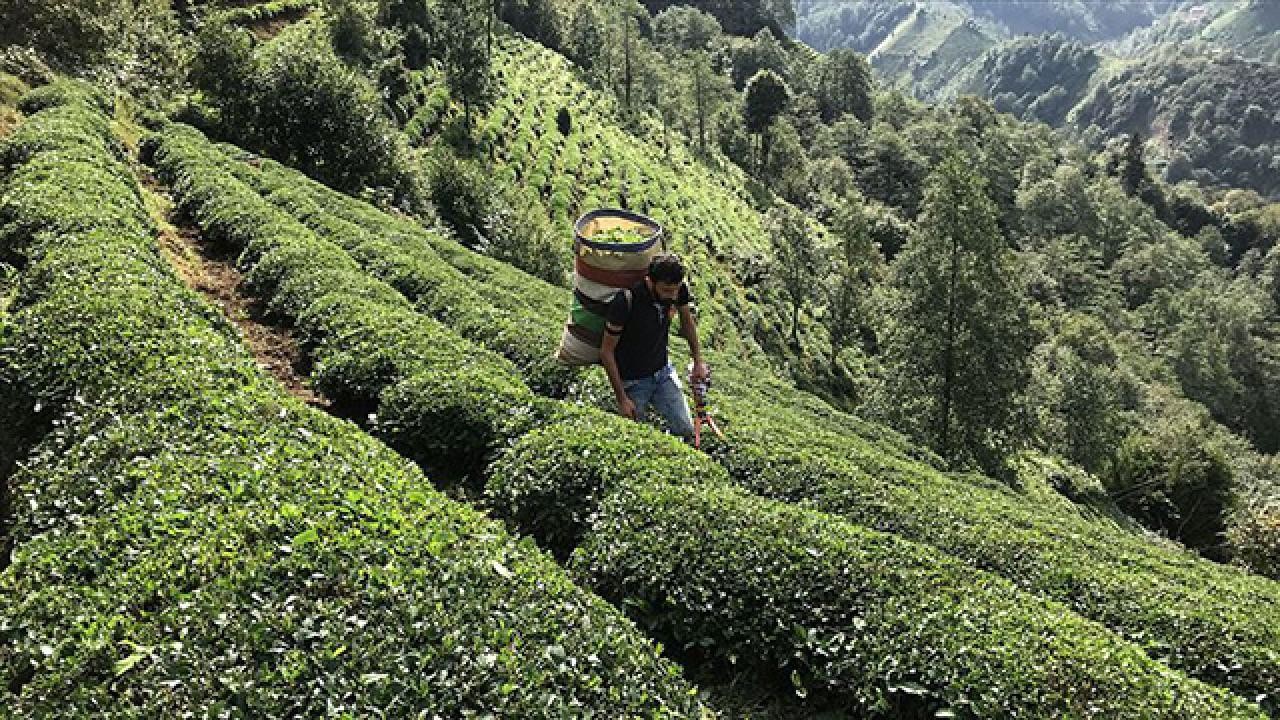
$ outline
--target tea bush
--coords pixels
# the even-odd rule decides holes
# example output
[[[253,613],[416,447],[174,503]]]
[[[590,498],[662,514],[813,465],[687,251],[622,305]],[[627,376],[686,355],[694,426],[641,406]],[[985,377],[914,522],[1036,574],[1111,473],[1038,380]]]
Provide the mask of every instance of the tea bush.
[[[685,483],[722,481],[727,484],[728,476],[715,462],[674,438],[657,433],[612,413],[586,409],[553,423],[544,425],[516,440],[492,465],[486,487],[486,496],[497,513],[512,520],[519,529],[534,536],[559,557],[565,557],[579,544],[603,498],[618,487],[634,481]]]
[[[563,396],[581,372],[577,369],[563,367],[554,361],[553,354],[559,343],[559,328],[549,328],[528,306],[514,303],[509,295],[500,306],[494,305],[485,285],[444,261],[435,248],[452,242],[415,226],[389,226],[387,217],[371,206],[335,192],[273,161],[261,161],[259,169],[239,161],[225,165],[226,169],[259,192],[268,201],[293,216],[319,236],[344,248],[367,272],[394,287],[421,308],[467,338],[506,356],[520,368],[527,382],[542,395]],[[504,266],[494,264],[484,268],[491,273]],[[226,150],[231,157],[244,154],[238,151]],[[353,209],[344,216],[343,207]]]

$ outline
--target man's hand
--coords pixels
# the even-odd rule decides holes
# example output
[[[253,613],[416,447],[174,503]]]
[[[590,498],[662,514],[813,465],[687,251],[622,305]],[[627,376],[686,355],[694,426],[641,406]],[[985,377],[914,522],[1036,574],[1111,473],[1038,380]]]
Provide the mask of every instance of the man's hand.
[[[619,414],[629,419],[634,420],[636,419],[637,408],[636,407],[629,397],[624,395],[623,397],[618,400]]]
[[[710,372],[709,366],[703,361],[696,361],[692,367],[690,381],[696,383],[703,381],[709,376]]]

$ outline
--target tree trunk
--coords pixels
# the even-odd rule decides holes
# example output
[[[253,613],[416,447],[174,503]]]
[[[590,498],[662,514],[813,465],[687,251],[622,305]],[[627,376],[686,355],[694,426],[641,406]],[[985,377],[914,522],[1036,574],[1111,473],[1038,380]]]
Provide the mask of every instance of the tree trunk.
[[[954,398],[955,371],[954,362],[956,327],[956,287],[958,283],[959,260],[958,255],[958,240],[953,229],[951,236],[950,272],[947,301],[948,305],[947,318],[944,334],[943,381],[940,402],[941,413],[940,444],[940,454],[948,461],[952,460],[950,429],[951,429],[950,415]]]
[[[798,323],[801,301],[797,299],[793,301],[793,308],[791,340],[793,347],[799,348],[798,333]]]
[[[704,80],[701,63],[695,70],[695,101],[698,118],[698,142],[700,154],[706,155],[705,128],[706,116],[706,109],[705,105],[706,101],[705,94]]]
[[[761,148],[759,162],[757,169],[757,174],[762,180],[766,188],[771,187],[767,171],[767,166],[770,150],[771,141],[768,127],[760,133],[760,142]]]
[[[633,74],[632,65],[631,28],[631,21],[629,17],[624,20],[624,90],[625,106],[629,112],[632,106],[632,92]]]
[[[499,5],[501,0],[493,0],[488,5],[488,11],[486,19],[486,67],[490,67],[492,60],[493,28],[494,22],[499,10]]]

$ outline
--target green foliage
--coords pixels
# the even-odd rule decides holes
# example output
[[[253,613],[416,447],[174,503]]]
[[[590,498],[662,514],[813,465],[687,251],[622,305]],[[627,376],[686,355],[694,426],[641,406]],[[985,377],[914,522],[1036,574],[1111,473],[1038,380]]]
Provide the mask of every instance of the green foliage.
[[[431,157],[428,185],[432,202],[441,219],[453,232],[458,241],[465,246],[474,248],[482,242],[484,229],[498,202],[495,192],[483,170],[473,161],[460,158],[446,148],[439,148]]]
[[[178,85],[182,56],[177,22],[168,2],[161,0],[27,0],[0,5],[0,47],[17,46],[33,48],[46,61],[62,72],[80,75],[93,75],[150,95],[157,90],[171,90]]]
[[[1278,109],[1273,98],[1280,97],[1280,71],[1273,65],[1246,62],[1226,56],[1207,56],[1175,52],[1152,55],[1104,79],[1078,107],[1073,120],[1080,130],[1095,124],[1106,135],[1117,136],[1134,132],[1149,134],[1162,127],[1169,154],[1183,153],[1193,176],[1202,184],[1247,187],[1273,197],[1278,191],[1266,141],[1275,137],[1274,115]],[[1258,105],[1260,112],[1249,112],[1250,105]]]
[[[295,166],[310,175],[351,193],[368,186],[389,188],[400,202],[419,210],[425,202],[416,172],[411,168],[405,145],[386,116],[376,90],[362,75],[345,65],[334,53],[326,33],[305,23],[279,35],[275,40],[255,48],[245,31],[213,23],[202,31],[192,79],[222,115],[217,129],[228,137]]]
[[[865,58],[852,50],[838,49],[824,55],[817,71],[815,94],[818,100],[822,119],[829,123],[846,114],[851,114],[864,124],[871,121],[873,112],[871,92],[871,70]]]
[[[674,5],[654,14],[652,25],[653,38],[660,44],[669,45],[682,51],[711,51],[723,42],[724,31],[716,17],[698,8],[688,5]]]
[[[840,201],[834,209],[829,224],[835,245],[829,253],[830,260],[829,269],[820,282],[825,309],[822,321],[828,332],[833,358],[837,358],[842,350],[869,324],[870,296],[872,285],[882,271],[883,262],[872,236],[867,209],[849,202]]]
[[[1042,415],[1040,423],[1043,444],[1087,471],[1100,474],[1108,470],[1115,453],[1131,423],[1128,412],[1136,408],[1136,380],[1125,373],[1118,351],[1110,338],[1112,331],[1105,323],[1090,315],[1066,315],[1052,338],[1038,348],[1032,361],[1032,378],[1028,393],[1028,404]]]
[[[751,36],[760,31],[767,29],[780,36],[785,34],[786,30],[794,25],[795,17],[791,3],[772,0],[707,0],[697,4],[700,9],[717,20],[729,34],[743,36]],[[643,0],[645,7],[654,15],[667,12],[669,7],[683,4],[667,0]]]
[[[1231,526],[1228,530],[1228,540],[1236,561],[1256,573],[1275,579],[1280,579],[1280,509],[1274,500],[1258,500],[1249,503],[1234,513]]]
[[[940,475],[917,461],[904,459],[910,444],[888,432],[834,411],[738,360],[732,360],[714,353],[723,417],[733,440],[734,455],[722,459],[734,478],[757,489],[792,493],[788,499],[814,503],[875,527],[893,530],[942,547],[972,563],[992,568],[1039,594],[1052,595],[1169,655],[1177,666],[1250,693],[1271,686],[1266,652],[1274,645],[1265,606],[1241,600],[1246,595],[1271,591],[1170,550],[1155,548],[1142,539],[1027,502],[1008,491],[979,486]],[[336,216],[382,237],[381,245],[326,221],[323,212],[292,210],[334,238],[360,239],[361,266],[385,268],[408,281],[413,257],[454,268],[494,307],[527,308],[542,326],[557,328],[566,298],[538,281],[360,202],[323,190],[295,175],[292,182]],[[364,333],[372,318],[353,312],[329,328],[303,321],[308,337],[350,337]],[[426,328],[409,325],[380,334],[353,354],[364,355],[396,338],[430,331]],[[413,252],[383,265],[374,261],[388,247]],[[269,202],[278,207],[297,200],[277,190]],[[1213,587],[1212,603],[1199,592],[1192,599],[1186,588]],[[233,186],[223,175],[210,180],[210,190]],[[805,452],[821,458],[821,465],[796,461]],[[263,163],[265,176],[285,178],[268,163]],[[447,288],[439,305],[446,306],[453,290]],[[228,207],[253,205],[243,197]],[[1242,669],[1225,673],[1216,668],[1237,665]],[[217,175],[201,164],[200,174]],[[426,246],[437,255],[421,255]],[[424,274],[419,288],[430,284]],[[313,312],[324,313],[324,301]],[[493,417],[486,409],[477,417]],[[175,189],[185,191],[185,179]]]
[[[499,18],[510,25],[514,30],[547,47],[558,51],[562,49],[563,38],[553,0],[501,0],[498,9]]]
[[[485,493],[490,505],[522,531],[532,535],[559,557],[565,557],[580,544],[601,501],[615,490],[631,482],[652,483],[692,483],[728,480],[723,468],[673,437],[660,435],[615,414],[596,410],[573,412],[560,421],[534,429],[501,453],[490,470]]]
[[[418,363],[427,374],[409,376],[410,380],[383,394],[387,410],[379,412],[395,419],[397,432],[415,424],[413,445],[436,442],[438,448],[478,447],[498,433],[519,433],[538,422],[534,419],[509,426],[510,410],[523,401],[508,394],[519,389],[495,376],[493,383],[468,373],[465,362],[474,356],[476,369],[498,367],[475,352],[463,357],[443,357],[440,350],[431,350],[449,343],[447,335],[431,336],[427,326],[412,327],[410,318],[393,309],[382,311],[376,302],[330,294],[318,300],[311,314],[298,320],[305,336],[316,344],[321,366],[328,354],[363,360],[378,352],[401,374]],[[218,172],[216,153],[201,149],[191,132],[176,128],[168,132],[154,155],[164,171],[174,175],[187,203],[214,200],[195,180],[208,183],[208,192],[239,196],[232,207],[242,208],[242,219],[264,211],[261,201],[255,202],[227,171]],[[665,438],[669,452],[681,453],[694,465],[690,470],[703,476],[719,472],[706,459]],[[618,461],[647,458],[651,464],[656,458],[643,451],[643,443],[632,442],[618,448]],[[240,226],[224,221],[210,227],[237,228],[242,238],[251,236],[253,227],[269,227],[272,223],[264,216],[256,224]],[[788,647],[777,639],[764,638],[759,646],[761,656],[776,656]],[[461,381],[434,369],[442,367],[467,379]],[[192,205],[196,218],[215,216]],[[627,425],[629,432],[652,433],[638,426]],[[669,469],[669,463],[660,462],[647,467]],[[324,252],[325,244],[312,241],[318,253]],[[271,251],[255,255],[265,262]],[[454,428],[458,435],[440,440]],[[614,468],[606,459],[603,468]],[[799,555],[799,563],[811,563]],[[199,176],[190,171],[200,167]]]
[[[929,170],[927,161],[917,150],[906,143],[901,135],[887,123],[878,121],[871,126],[864,149],[854,164],[859,186],[867,197],[901,210],[904,217],[913,218],[918,214],[922,193]]]
[[[895,293],[885,339],[887,379],[879,405],[897,427],[906,428],[950,462],[977,462],[990,472],[999,469],[1003,455],[1026,441],[1020,436],[1015,399],[1027,383],[1027,361],[1032,345],[1027,304],[1014,280],[1017,276],[1016,260],[996,228],[994,209],[982,183],[959,153],[950,154],[930,181],[917,231],[893,267]]]
[[[269,21],[275,20],[292,15],[304,14],[313,9],[319,4],[318,0],[268,0],[248,5],[228,8],[219,13],[219,19],[231,23],[242,26],[250,26]]]
[[[787,297],[791,307],[791,338],[793,344],[798,343],[799,321],[801,310],[813,300],[814,286],[821,281],[826,263],[821,253],[813,230],[802,212],[790,206],[780,206],[770,211],[764,220],[773,252],[773,261],[771,276],[779,292]]]
[[[861,713],[895,711],[917,715],[948,712],[961,717],[1013,716],[1021,713],[1110,717],[1144,717],[1181,714],[1228,717],[1249,713],[1243,703],[1198,683],[1179,680],[1158,662],[1058,605],[1020,594],[1010,583],[986,575],[927,548],[791,506],[764,501],[715,483],[690,486],[636,483],[606,500],[590,537],[572,560],[573,571],[611,598],[626,605],[641,624],[671,639],[676,647],[709,654],[722,663],[755,670],[772,679],[789,676],[797,695],[839,696],[842,707]],[[910,658],[908,663],[877,664],[872,658]]]
[[[1222,536],[1224,532],[1224,508],[1230,501],[1233,482],[1233,471],[1222,449],[1215,446],[1207,427],[1207,418],[1175,417],[1143,433],[1130,435],[1117,449],[1114,469],[1107,477],[1109,490],[1121,508],[1142,522],[1211,555],[1222,557]]]
[[[491,98],[490,57],[492,42],[492,13],[494,3],[490,0],[455,0],[439,4],[436,11],[440,25],[448,30],[439,37],[444,46],[442,54],[446,79],[453,96],[462,102],[466,110],[466,119],[469,125],[473,110],[483,110]]]
[[[325,9],[329,19],[329,30],[333,48],[340,55],[361,64],[372,64],[387,54],[391,42],[390,33],[380,28],[378,24],[380,7],[383,3],[372,2],[368,0],[326,0]]]
[[[41,58],[39,53],[30,48],[18,46],[0,47],[0,72],[13,76],[30,86],[35,87],[53,82],[56,75]]]
[[[534,295],[526,290],[515,294],[496,288],[498,279],[519,273],[455,246],[447,259],[438,250],[450,251],[452,245],[437,233],[429,232],[411,222],[394,222],[371,206],[331,190],[275,163],[265,162],[258,173],[242,162],[227,164],[239,179],[256,187],[268,201],[302,221],[313,232],[346,250],[365,272],[386,282],[455,332],[506,356],[520,368],[530,386],[552,396],[562,396],[578,372],[555,364],[552,355],[559,343],[559,331],[532,314],[526,301]],[[560,311],[563,296],[549,288],[538,307]],[[535,247],[531,239],[521,238],[529,249]],[[478,273],[478,277],[469,278],[464,270]],[[453,267],[449,262],[456,261],[462,268]]]
[[[442,363],[387,389],[381,395],[377,417],[377,433],[409,458],[454,477],[476,474],[483,470],[488,458],[505,438],[518,437],[533,426],[545,421],[546,410],[522,384],[516,384],[505,374],[482,368],[459,369]]]
[[[497,199],[485,221],[485,232],[479,249],[491,257],[520,269],[553,285],[563,286],[566,282],[565,269],[570,266],[566,245],[555,230],[539,203],[525,194],[509,190]]]
[[[1069,40],[1060,33],[1029,38],[1023,38],[994,47],[982,57],[974,72],[975,76],[966,89],[993,100],[997,110],[1030,120],[1036,120],[1057,126],[1065,122],[1068,113],[1082,98],[1094,73],[1100,66],[1099,54],[1080,42]]]
[[[769,70],[761,70],[751,77],[747,84],[745,92],[745,111],[748,130],[759,135],[766,132],[775,119],[785,110],[791,98],[791,93],[785,82],[775,73]]]
[[[73,80],[63,80],[40,86],[22,95],[15,104],[20,111],[28,115],[33,115],[45,109],[76,104],[87,105],[102,113],[110,112],[113,108],[112,100],[103,92],[88,82]]]
[[[134,234],[146,226],[146,215],[139,207],[137,192],[127,171],[111,156],[105,161],[101,154],[80,152],[80,147],[92,143],[108,146],[112,155],[120,151],[111,138],[107,121],[96,111],[78,103],[51,107],[27,119],[0,147],[0,163],[14,168],[9,191],[0,196],[0,260],[22,266],[30,256],[30,243],[37,233],[50,227],[70,233],[106,228]],[[114,181],[109,183],[97,180],[105,174]],[[64,98],[76,97],[73,91],[60,94]],[[50,93],[40,92],[42,106]]]
[[[725,395],[718,408],[733,440],[712,450],[736,483],[760,495],[821,510],[863,526],[928,545],[1008,579],[1029,592],[1064,603],[1086,617],[1102,622],[1184,672],[1252,698],[1277,682],[1274,655],[1279,640],[1270,609],[1252,599],[1256,593],[1275,596],[1275,584],[1199,559],[1180,548],[1160,545],[1107,522],[1083,518],[1079,511],[1020,494],[985,477],[979,485],[964,476],[944,475],[918,461],[894,453],[889,439],[857,440],[850,434],[855,420],[802,411],[794,392],[772,396],[751,388],[769,381],[753,377],[752,386],[726,384],[723,372],[717,378]]]
[[[1279,446],[1276,381],[1280,375],[1273,319],[1268,315],[1271,302],[1256,288],[1207,273],[1181,293],[1175,286],[1158,291],[1141,313],[1145,328],[1154,336],[1157,346],[1168,359],[1185,395],[1205,405],[1216,420],[1249,439],[1262,452],[1274,452]]]

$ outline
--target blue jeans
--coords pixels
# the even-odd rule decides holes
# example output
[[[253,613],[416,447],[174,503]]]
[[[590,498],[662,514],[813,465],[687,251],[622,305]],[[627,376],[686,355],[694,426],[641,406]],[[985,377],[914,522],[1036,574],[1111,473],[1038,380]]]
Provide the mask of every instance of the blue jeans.
[[[654,375],[634,380],[625,381],[623,386],[627,395],[636,406],[638,421],[645,422],[648,407],[651,403],[660,416],[665,419],[671,434],[690,439],[694,434],[694,427],[689,408],[682,391],[682,386],[673,366],[669,363]]]

